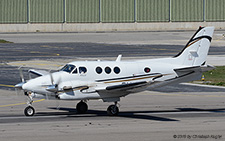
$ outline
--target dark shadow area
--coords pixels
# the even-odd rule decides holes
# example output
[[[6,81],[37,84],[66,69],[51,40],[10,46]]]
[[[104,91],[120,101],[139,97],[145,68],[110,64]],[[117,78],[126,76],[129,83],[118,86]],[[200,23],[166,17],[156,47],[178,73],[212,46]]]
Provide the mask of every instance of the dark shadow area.
[[[123,111],[119,113],[117,117],[121,117],[130,118],[147,120],[166,121],[178,121],[180,120],[156,116],[148,115],[145,114],[166,113],[171,113],[178,112],[176,113],[183,112],[206,112],[204,111],[213,112],[217,112],[215,113],[221,112],[225,112],[225,108],[215,109],[208,109],[190,108],[177,108],[173,110],[166,110],[148,111]],[[106,117],[110,117],[112,116],[108,116],[106,111],[94,110],[88,110],[86,114],[77,114],[77,112],[75,108],[70,108],[60,107],[62,108],[49,107],[49,109],[56,110],[58,110],[58,112],[47,112],[49,113],[39,112],[35,115],[38,116],[46,116],[63,115],[67,115],[67,117]],[[64,112],[61,112],[62,111]]]
[[[157,92],[167,93],[182,92],[225,92],[225,89],[223,88],[214,88],[210,87],[194,86],[182,84],[171,84],[173,85],[169,85],[158,88],[153,89],[153,91],[159,91]]]
[[[225,108],[211,109],[189,108],[177,108],[173,110],[168,110],[146,111],[122,111],[117,115],[119,116],[109,116],[106,111],[96,110],[88,110],[86,114],[77,114],[77,112],[75,108],[70,108],[60,107],[62,108],[49,107],[49,109],[56,110],[58,111],[53,112],[38,112],[32,117],[27,117],[23,115],[6,115],[0,116],[1,120],[0,119],[0,124],[10,123],[31,122],[40,122],[59,121],[80,120],[85,120],[96,119],[96,118],[100,121],[103,116],[104,120],[119,120],[119,118],[123,118],[138,119],[143,120],[168,122],[175,121],[180,121],[179,118],[187,117],[190,118],[203,117],[207,116],[211,117],[218,116],[224,117],[225,109]],[[174,118],[168,118],[169,115],[171,117],[171,114],[175,116],[172,117]],[[211,114],[207,113],[203,113],[207,111],[213,113]],[[173,113],[178,113],[180,112],[184,112],[181,114],[175,114]],[[157,116],[150,115],[148,114],[156,114]],[[211,115],[214,113],[219,113],[216,115]],[[191,113],[189,112],[199,112],[197,113]],[[161,114],[160,117],[157,113]],[[13,118],[8,118],[8,117],[12,117]],[[217,115],[220,114],[222,115]]]
[[[106,111],[94,110],[88,110],[86,114],[76,114],[76,109],[70,108],[65,108],[63,107],[58,109],[53,107],[48,108],[50,109],[62,111],[68,111],[66,112],[59,112],[59,115],[61,114],[68,115],[68,117],[112,117],[114,116],[109,116]],[[178,120],[166,118],[154,116],[146,115],[142,115],[145,113],[151,113],[151,111],[137,111],[133,112],[132,111],[128,112],[119,112],[118,116],[115,117],[121,117],[132,118],[148,120],[166,121],[178,121]],[[44,113],[40,113],[40,112],[35,115],[42,116],[40,115],[45,116],[54,115],[58,113],[58,112]]]
[[[188,112],[201,111],[199,112],[203,111],[202,112],[204,111],[211,112],[217,112],[215,113],[220,112],[225,112],[225,108],[215,109],[206,109],[192,108],[177,108],[179,111]]]

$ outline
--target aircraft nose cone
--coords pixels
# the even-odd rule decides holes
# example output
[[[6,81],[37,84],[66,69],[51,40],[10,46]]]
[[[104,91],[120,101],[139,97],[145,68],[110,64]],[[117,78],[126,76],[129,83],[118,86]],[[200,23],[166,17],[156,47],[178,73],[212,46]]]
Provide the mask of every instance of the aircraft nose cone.
[[[32,84],[29,82],[28,82],[24,84],[23,83],[22,88],[24,90],[31,90],[32,88]]]
[[[22,82],[17,84],[13,87],[18,88],[22,88],[22,87],[25,83],[26,82]]]
[[[22,85],[22,89],[26,90],[28,88],[26,83]]]

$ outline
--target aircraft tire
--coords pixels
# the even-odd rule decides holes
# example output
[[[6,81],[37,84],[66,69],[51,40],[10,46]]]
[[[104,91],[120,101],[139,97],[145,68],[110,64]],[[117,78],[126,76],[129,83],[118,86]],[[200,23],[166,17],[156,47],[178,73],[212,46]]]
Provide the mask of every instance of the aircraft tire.
[[[24,111],[25,116],[33,116],[35,113],[35,109],[31,106],[29,106],[25,108]]]
[[[86,113],[88,109],[88,105],[84,102],[83,103],[82,101],[78,103],[76,107],[77,113],[82,114]]]
[[[111,116],[117,116],[119,112],[119,108],[115,105],[110,105],[107,109],[107,114]]]

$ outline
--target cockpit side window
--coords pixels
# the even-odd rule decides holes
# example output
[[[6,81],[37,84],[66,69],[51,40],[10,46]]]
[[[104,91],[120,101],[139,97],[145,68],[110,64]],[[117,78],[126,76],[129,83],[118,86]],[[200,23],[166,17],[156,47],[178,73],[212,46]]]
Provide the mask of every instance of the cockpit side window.
[[[87,72],[87,68],[85,67],[79,67],[79,73],[82,74],[86,73]]]
[[[77,72],[77,68],[71,73],[75,74],[79,73]]]
[[[70,73],[74,70],[75,66],[70,64],[68,64],[64,66],[60,71],[64,71]]]

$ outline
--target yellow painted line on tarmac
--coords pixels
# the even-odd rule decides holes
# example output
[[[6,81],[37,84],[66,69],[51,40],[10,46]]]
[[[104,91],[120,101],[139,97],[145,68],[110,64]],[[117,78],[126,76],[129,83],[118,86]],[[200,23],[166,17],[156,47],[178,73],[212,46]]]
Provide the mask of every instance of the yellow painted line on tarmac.
[[[0,86],[7,87],[13,87],[14,89],[14,85],[10,85],[0,84]]]
[[[24,103],[20,103],[12,104],[4,105],[0,105],[0,108],[4,107],[8,107],[13,106],[23,105],[27,104],[25,101]],[[36,102],[40,102],[46,100],[44,99],[39,99],[41,100],[32,101],[35,103]]]
[[[54,66],[58,67],[62,65],[54,64],[50,64],[49,62],[43,63],[29,62],[17,62],[19,63],[15,62],[11,64],[16,65],[21,65],[19,66],[31,65],[44,66]]]

